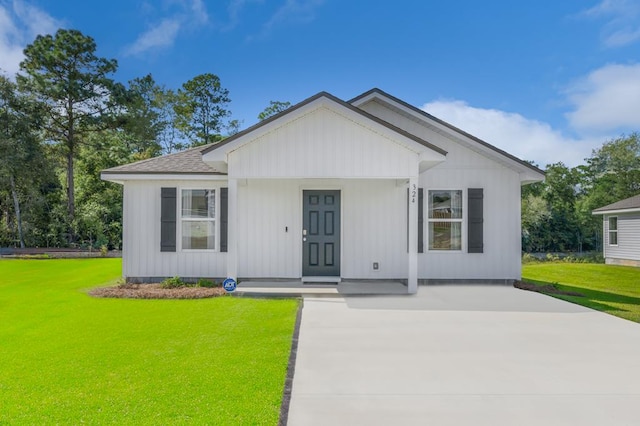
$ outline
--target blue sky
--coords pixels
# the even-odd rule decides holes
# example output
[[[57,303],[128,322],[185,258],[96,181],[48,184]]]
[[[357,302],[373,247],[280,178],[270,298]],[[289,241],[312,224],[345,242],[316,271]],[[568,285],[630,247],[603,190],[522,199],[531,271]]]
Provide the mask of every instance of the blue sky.
[[[210,72],[218,75],[230,94],[233,117],[243,121],[243,128],[252,124],[270,100],[297,102],[323,90],[346,100],[376,86],[457,126],[521,158],[544,164],[560,161],[572,166],[577,165],[605,140],[640,129],[640,0],[540,0],[536,2],[451,0],[445,1],[256,0],[124,0],[96,1],[42,0],[0,0],[0,67],[11,76],[17,71],[22,49],[40,33],[52,33],[59,27],[78,29],[97,40],[98,55],[119,60],[116,80],[124,81],[151,73],[157,82],[173,89],[200,73]]]

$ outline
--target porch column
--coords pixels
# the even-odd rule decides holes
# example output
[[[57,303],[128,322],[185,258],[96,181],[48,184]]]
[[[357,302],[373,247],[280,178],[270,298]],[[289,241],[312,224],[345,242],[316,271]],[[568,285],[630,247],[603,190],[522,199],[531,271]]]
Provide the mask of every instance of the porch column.
[[[417,279],[418,273],[418,205],[419,200],[418,193],[418,176],[412,176],[409,180],[408,214],[408,243],[409,247],[408,252],[408,293],[413,294],[417,293],[417,287],[418,283]]]
[[[238,181],[234,178],[228,178],[228,217],[227,230],[228,234],[227,251],[227,276],[237,280],[238,264],[237,235],[237,203]]]

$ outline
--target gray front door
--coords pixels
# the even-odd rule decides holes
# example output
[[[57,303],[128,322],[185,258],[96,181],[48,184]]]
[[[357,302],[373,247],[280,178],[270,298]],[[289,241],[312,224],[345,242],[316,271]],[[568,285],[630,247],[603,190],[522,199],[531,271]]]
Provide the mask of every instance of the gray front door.
[[[304,190],[303,195],[303,276],[340,276],[340,190]]]

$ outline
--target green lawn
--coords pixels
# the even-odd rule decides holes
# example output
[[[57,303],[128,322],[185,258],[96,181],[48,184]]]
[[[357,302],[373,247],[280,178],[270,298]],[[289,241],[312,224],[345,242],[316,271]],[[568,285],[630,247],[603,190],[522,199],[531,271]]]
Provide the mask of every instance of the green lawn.
[[[582,294],[584,297],[558,295],[553,296],[578,304],[636,322],[640,322],[640,268],[599,264],[563,263],[532,263],[524,265],[522,273],[524,281],[536,283],[557,283],[557,287],[563,290]]]
[[[298,302],[294,300],[259,300],[229,297],[195,300],[145,300],[97,299],[86,295],[86,289],[115,281],[120,273],[120,259],[85,259],[81,260],[0,260],[0,424],[218,424],[277,424]]]

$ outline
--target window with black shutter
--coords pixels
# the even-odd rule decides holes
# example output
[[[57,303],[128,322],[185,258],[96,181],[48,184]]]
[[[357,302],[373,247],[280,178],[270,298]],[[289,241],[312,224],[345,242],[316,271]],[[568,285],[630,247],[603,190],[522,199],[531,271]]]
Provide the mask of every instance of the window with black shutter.
[[[483,253],[483,188],[468,188],[468,253]]]
[[[162,252],[176,252],[176,247],[176,195],[177,191],[176,188],[169,188],[163,187],[161,190],[161,227],[160,250]]]

